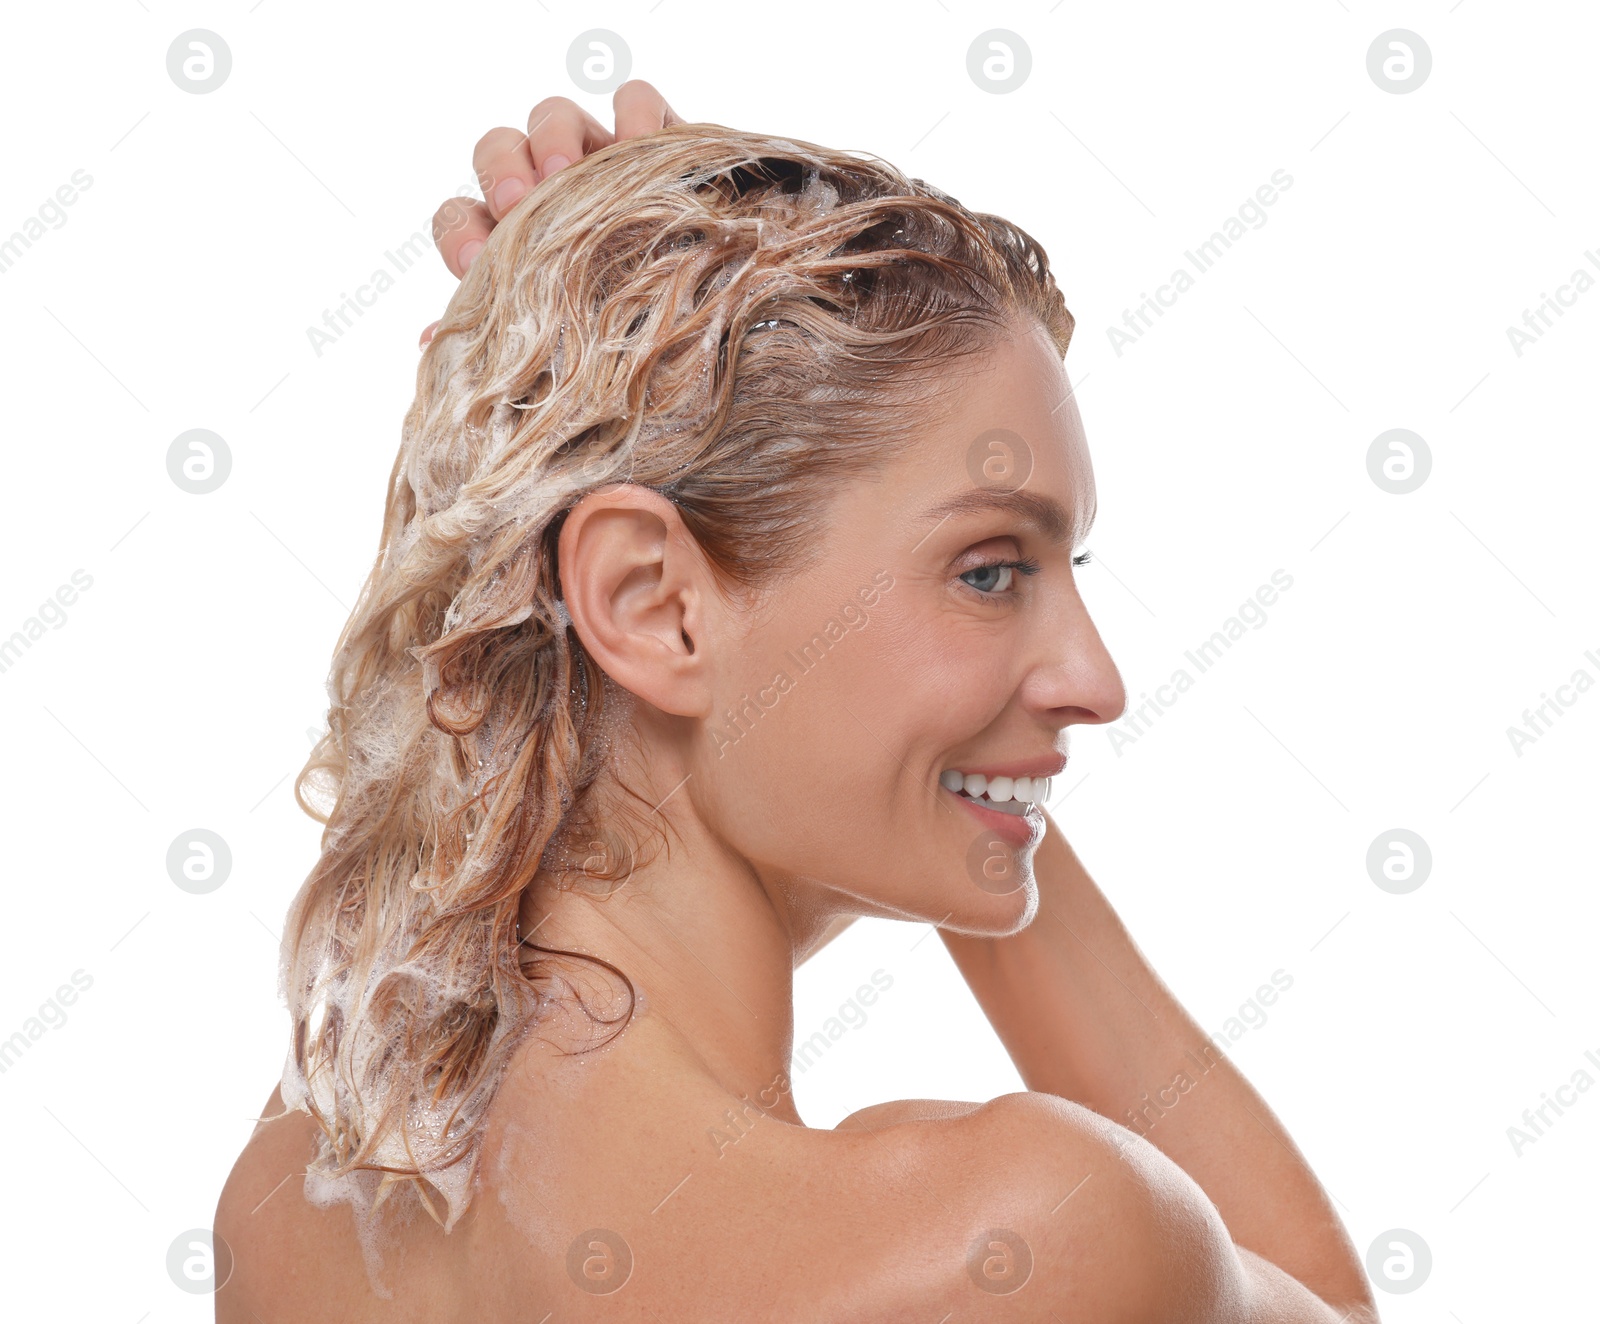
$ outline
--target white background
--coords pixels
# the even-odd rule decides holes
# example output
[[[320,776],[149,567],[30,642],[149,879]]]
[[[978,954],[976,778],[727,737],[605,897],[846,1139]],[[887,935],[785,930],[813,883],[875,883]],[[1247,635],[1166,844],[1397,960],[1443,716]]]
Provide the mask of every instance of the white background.
[[[1600,28],[1592,6],[1459,3],[1034,4],[927,0],[772,7],[565,3],[379,7],[118,2],[8,8],[0,66],[7,131],[0,237],[20,228],[80,168],[94,182],[0,278],[7,431],[2,638],[81,569],[93,583],[0,677],[7,839],[0,1038],[20,1029],[77,969],[93,983],[0,1077],[8,1172],[6,1316],[116,1321],[207,1319],[211,1301],[178,1291],[164,1268],[174,1237],[210,1222],[220,1184],[280,1073],[289,1026],[274,989],[280,919],[315,857],[318,829],[291,801],[334,641],[375,551],[386,479],[415,383],[416,340],[455,286],[433,249],[320,357],[306,332],[472,180],[472,144],[549,94],[569,94],[609,124],[611,103],[568,79],[566,50],[586,28],[613,29],[683,116],[872,152],[1039,237],[1079,323],[1069,362],[1095,459],[1101,507],[1082,584],[1136,702],[1279,568],[1294,578],[1267,617],[1120,755],[1102,730],[1079,732],[1052,809],[1174,992],[1214,1030],[1280,968],[1294,984],[1233,1050],[1328,1185],[1359,1249],[1391,1227],[1424,1237],[1434,1268],[1418,1291],[1379,1298],[1387,1322],[1595,1318],[1597,1088],[1517,1154],[1506,1130],[1600,1052],[1594,989],[1597,687],[1518,755],[1506,730],[1581,667],[1598,681],[1593,384],[1600,292],[1588,292],[1519,356],[1506,331],[1600,251],[1593,70]],[[796,1038],[809,1036],[881,966],[893,986],[795,1085],[801,1113],[816,1126],[890,1097],[989,1098],[1021,1084],[930,928],[861,923],[797,976]],[[1293,186],[1141,339],[1118,354],[1106,334],[1280,168]],[[180,91],[165,68],[173,38],[197,26],[222,35],[234,57],[228,81],[206,96]],[[1413,29],[1433,50],[1431,77],[1407,95],[1383,91],[1367,74],[1367,48],[1389,28]],[[217,492],[191,496],[168,479],[167,447],[191,427],[222,435],[234,468]],[[167,876],[169,843],[197,826],[221,834],[234,856],[225,886],[192,896]],[[1423,835],[1434,865],[1422,888],[1395,896],[1367,876],[1368,844],[1397,826]],[[1424,437],[1434,464],[1419,490],[1394,496],[1367,475],[1368,445],[1397,426]],[[1033,72],[1012,94],[986,93],[966,73],[973,38],[998,26],[1024,38]]]

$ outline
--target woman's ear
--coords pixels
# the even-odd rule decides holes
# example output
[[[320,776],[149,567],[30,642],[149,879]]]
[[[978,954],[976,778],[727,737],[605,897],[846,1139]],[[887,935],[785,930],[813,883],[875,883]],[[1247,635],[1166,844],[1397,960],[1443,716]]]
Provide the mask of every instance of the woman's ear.
[[[712,707],[712,688],[703,636],[715,601],[710,565],[672,502],[650,488],[626,482],[586,495],[567,515],[558,538],[558,566],[563,599],[575,630],[590,656],[615,682],[665,713],[683,716],[707,717]]]

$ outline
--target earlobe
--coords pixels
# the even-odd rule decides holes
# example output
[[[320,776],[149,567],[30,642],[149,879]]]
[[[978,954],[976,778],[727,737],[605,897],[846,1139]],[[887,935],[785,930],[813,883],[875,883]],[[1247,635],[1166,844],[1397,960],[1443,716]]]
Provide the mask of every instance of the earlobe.
[[[701,717],[711,710],[702,649],[696,647],[709,567],[673,503],[651,489],[634,484],[624,484],[587,495],[567,514],[557,542],[562,596],[576,632],[592,658],[617,683],[667,713]]]

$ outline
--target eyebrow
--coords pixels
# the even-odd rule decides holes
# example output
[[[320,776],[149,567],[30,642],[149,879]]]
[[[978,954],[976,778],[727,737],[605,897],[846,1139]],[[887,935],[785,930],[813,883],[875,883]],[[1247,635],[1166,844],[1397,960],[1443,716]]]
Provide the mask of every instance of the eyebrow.
[[[974,488],[957,494],[927,509],[920,518],[941,523],[952,516],[982,513],[993,510],[1001,510],[1016,516],[1054,543],[1069,544],[1075,531],[1073,520],[1058,501],[1042,494],[1025,490],[1001,490]]]

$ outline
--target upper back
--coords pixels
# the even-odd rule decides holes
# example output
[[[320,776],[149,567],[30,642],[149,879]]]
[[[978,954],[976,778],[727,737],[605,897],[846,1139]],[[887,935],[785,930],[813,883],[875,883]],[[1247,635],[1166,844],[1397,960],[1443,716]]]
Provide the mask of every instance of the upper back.
[[[684,1317],[705,1321],[1060,1320],[1157,1319],[1149,1264],[1136,1252],[1152,1238],[1146,1185],[1117,1151],[1109,1125],[1051,1095],[1015,1094],[982,1105],[915,1102],[863,1110],[832,1131],[796,1126],[762,1113],[772,1099],[734,1097],[690,1075],[649,1068],[650,1051],[636,1041],[634,1054],[567,1067],[519,1054],[490,1109],[472,1204],[448,1236],[425,1212],[388,1231],[388,1243],[364,1254],[349,1206],[320,1209],[306,1202],[301,1179],[316,1134],[314,1121],[299,1111],[260,1124],[235,1166],[219,1204],[215,1228],[234,1251],[234,1275],[217,1295],[218,1322],[315,1317],[364,1321],[647,1320]],[[266,1115],[282,1111],[275,1091]]]

